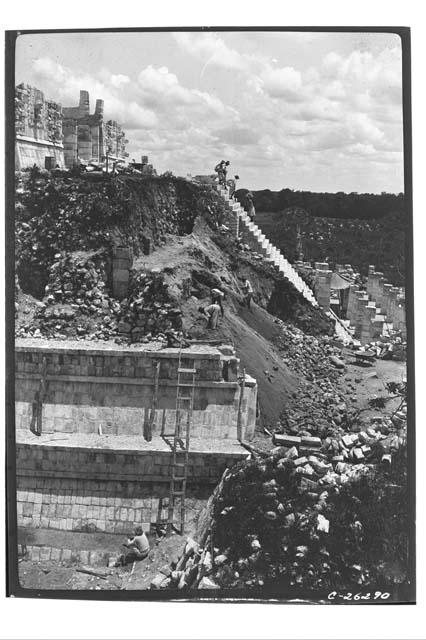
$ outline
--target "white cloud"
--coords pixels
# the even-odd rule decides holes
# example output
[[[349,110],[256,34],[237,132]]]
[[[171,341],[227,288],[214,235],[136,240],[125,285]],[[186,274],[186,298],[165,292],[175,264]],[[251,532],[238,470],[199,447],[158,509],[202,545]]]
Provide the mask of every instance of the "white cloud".
[[[300,92],[302,87],[302,80],[301,73],[291,67],[275,68],[270,67],[265,69],[261,76],[262,85],[265,91],[272,97],[280,97],[292,101],[298,101],[303,99]]]
[[[99,97],[105,100],[105,115],[116,119],[126,127],[131,156],[148,151],[158,169],[194,173],[211,172],[217,158],[228,157],[237,173],[242,166],[254,187],[271,186],[266,182],[272,174],[276,189],[284,186],[315,187],[320,179],[326,181],[328,190],[338,190],[350,183],[350,190],[360,190],[355,183],[358,175],[369,186],[375,179],[368,176],[376,171],[382,180],[389,175],[389,183],[381,184],[377,190],[401,190],[401,183],[391,187],[402,152],[401,49],[396,46],[359,51],[337,46],[337,39],[328,40],[335,50],[325,52],[326,35],[322,40],[321,53],[316,60],[313,56],[288,59],[280,49],[274,57],[268,49],[242,48],[250,36],[240,40],[230,34],[178,32],[169,36],[179,56],[162,56],[162,65],[153,63],[130,72],[127,67],[113,73],[105,68],[90,74],[73,71],[46,57],[34,60],[33,69],[44,90],[67,106],[78,104],[79,89],[89,89],[92,102]],[[280,42],[281,35],[274,34],[271,43]],[[185,86],[182,77],[190,78],[191,86]],[[300,42],[308,42],[306,34],[300,34]],[[338,182],[338,176],[346,175],[343,184]],[[392,166],[392,174],[386,174],[387,166]],[[275,169],[267,172],[268,164]],[[265,173],[256,170],[260,165]]]
[[[96,99],[100,98],[104,100],[105,106],[105,119],[116,119],[123,127],[132,127],[149,128],[157,125],[157,115],[150,109],[132,99],[130,78],[121,74],[110,74],[104,69],[99,72],[99,78],[85,73],[78,74],[48,58],[37,58],[32,65],[37,81],[41,82],[48,97],[55,96],[65,106],[74,106],[78,104],[80,89],[89,90],[92,110]]]
[[[241,70],[248,68],[250,57],[240,53],[226,45],[222,38],[213,33],[209,33],[197,34],[193,33],[177,32],[174,37],[179,46],[188,53],[202,60],[203,63],[207,63],[228,69]]]
[[[130,79],[127,75],[119,74],[112,74],[110,78],[111,83],[115,88],[119,88],[129,83],[130,83]]]

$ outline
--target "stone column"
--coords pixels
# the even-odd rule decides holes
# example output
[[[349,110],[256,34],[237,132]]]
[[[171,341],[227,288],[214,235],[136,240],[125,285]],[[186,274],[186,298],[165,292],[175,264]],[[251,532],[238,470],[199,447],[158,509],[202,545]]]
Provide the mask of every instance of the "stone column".
[[[80,118],[84,117],[89,116],[90,112],[90,106],[89,95],[88,91],[84,90],[80,90],[79,110],[80,114]]]
[[[359,339],[363,345],[371,341],[373,332],[372,329],[372,325],[374,318],[376,314],[376,308],[374,302],[368,302],[367,306],[363,307],[363,314],[361,320],[361,330]]]
[[[64,120],[63,125],[63,130],[64,140],[63,144],[64,148],[64,156],[65,166],[68,168],[72,168],[77,162],[77,127],[76,120]]]
[[[330,307],[331,281],[332,272],[329,268],[328,263],[323,263],[315,262],[315,268],[316,272],[315,279],[315,296],[319,304],[324,310],[328,311]]]
[[[364,310],[367,306],[369,302],[367,293],[361,293],[357,298],[357,311],[354,323],[355,331],[355,337],[360,339],[362,331],[363,322],[364,316]]]
[[[113,296],[119,299],[127,298],[128,292],[128,288],[130,276],[130,272],[133,262],[133,252],[131,248],[127,247],[113,247],[113,254],[112,276],[113,290]]]
[[[77,135],[77,147],[78,157],[86,161],[90,161],[92,157],[92,147],[90,131],[90,126],[87,124],[78,124]]]
[[[346,313],[346,317],[350,322],[350,324],[355,325],[357,315],[358,305],[358,298],[361,293],[357,285],[350,285],[349,289],[347,309]]]

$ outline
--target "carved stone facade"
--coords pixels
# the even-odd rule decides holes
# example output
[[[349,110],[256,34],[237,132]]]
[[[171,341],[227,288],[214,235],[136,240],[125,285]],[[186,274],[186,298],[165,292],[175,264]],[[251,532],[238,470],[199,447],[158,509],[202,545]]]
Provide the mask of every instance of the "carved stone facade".
[[[62,141],[63,137],[62,128],[62,109],[60,104],[50,100],[46,100],[42,91],[22,83],[16,87],[15,96],[15,130],[16,134],[15,155],[15,163],[18,170],[36,165],[42,168],[52,168],[56,166],[63,168],[64,164],[64,151]]]
[[[125,150],[125,146],[128,142],[125,138],[125,134],[118,122],[111,120],[105,122],[103,117],[104,111],[104,100],[97,99],[94,113],[90,114],[89,92],[81,89],[79,105],[75,107],[63,107],[64,147],[66,167],[71,167],[82,162],[99,162],[123,160],[128,156]]]

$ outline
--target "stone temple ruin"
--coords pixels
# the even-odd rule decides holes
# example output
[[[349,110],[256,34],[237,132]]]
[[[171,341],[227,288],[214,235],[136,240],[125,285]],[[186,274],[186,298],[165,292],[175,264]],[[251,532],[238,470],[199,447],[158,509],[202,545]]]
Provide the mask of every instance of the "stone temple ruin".
[[[129,156],[125,149],[128,142],[120,125],[115,120],[104,121],[103,115],[104,111],[104,100],[97,99],[94,113],[90,114],[89,92],[81,90],[80,95],[79,105],[75,107],[63,107],[64,152],[65,166],[70,168],[82,160],[88,162],[102,162],[107,155],[111,162],[123,160]]]
[[[100,99],[96,100],[95,112],[91,115],[90,110],[89,92],[81,89],[78,107],[63,107],[59,103],[46,99],[42,91],[29,85],[19,84],[15,91],[15,129],[16,133],[15,150],[15,167],[19,170],[36,165],[41,168],[52,169],[57,166],[61,168],[71,168],[81,162],[103,163],[107,158],[111,166],[115,163],[124,161],[129,157],[125,146],[129,143],[120,124],[113,120],[104,121],[104,101]]]
[[[62,113],[61,104],[45,99],[43,92],[29,85],[21,84],[16,87],[15,96],[15,165],[17,170],[35,165],[42,167],[53,168],[58,164],[60,168],[64,168],[64,153],[62,123]]]
[[[52,529],[73,532],[125,533],[141,523],[145,529],[172,525],[183,530],[189,518],[201,510],[226,468],[248,456],[245,446],[255,435],[258,383],[243,371],[233,346],[194,344],[190,347],[153,350],[144,345],[128,347],[95,344],[81,340],[75,342],[21,338],[15,342],[15,364],[17,504],[18,527],[25,529]],[[238,237],[285,277],[314,308],[320,306],[335,322],[337,336],[348,342],[358,339],[364,344],[394,328],[405,334],[404,290],[390,286],[371,265],[365,290],[360,289],[350,265],[337,265],[334,274],[326,263],[289,263],[225,189],[218,189],[227,207],[226,224],[231,234]],[[22,86],[19,100],[27,105],[16,110],[20,120],[17,137],[18,159],[17,168],[39,164],[44,153],[50,153],[56,166],[69,167],[81,161],[102,161],[106,154],[113,162],[125,157],[125,136],[117,122],[103,122],[103,101],[97,100],[94,114],[90,114],[88,93],[81,90],[79,106],[67,108],[45,102],[42,93]],[[121,301],[128,296],[133,257],[130,246],[116,246],[112,250],[111,288],[114,298]],[[135,170],[143,175],[153,172],[145,155]],[[126,337],[144,328],[119,326]],[[184,467],[184,475],[178,475],[178,467]]]

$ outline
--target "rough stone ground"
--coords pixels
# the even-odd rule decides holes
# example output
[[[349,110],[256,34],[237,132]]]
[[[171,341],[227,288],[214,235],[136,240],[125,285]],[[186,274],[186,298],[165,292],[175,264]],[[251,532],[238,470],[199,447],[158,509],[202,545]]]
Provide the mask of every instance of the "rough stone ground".
[[[148,589],[153,578],[163,567],[179,557],[187,536],[194,535],[196,514],[192,514],[184,536],[174,532],[171,536],[159,538],[152,534],[148,535],[150,541],[151,549],[149,556],[144,560],[125,567],[89,567],[95,571],[104,572],[108,574],[106,579],[82,573],[77,572],[77,568],[82,568],[82,564],[59,563],[51,561],[45,562],[34,562],[23,559],[19,560],[18,570],[20,586],[25,589],[46,590],[141,590]],[[73,534],[50,530],[36,531],[31,532],[32,543],[41,543],[45,545],[59,546],[61,542],[69,548],[72,544],[88,550],[114,552],[118,555],[121,551],[120,547],[124,540],[124,536],[98,533],[94,534]]]

